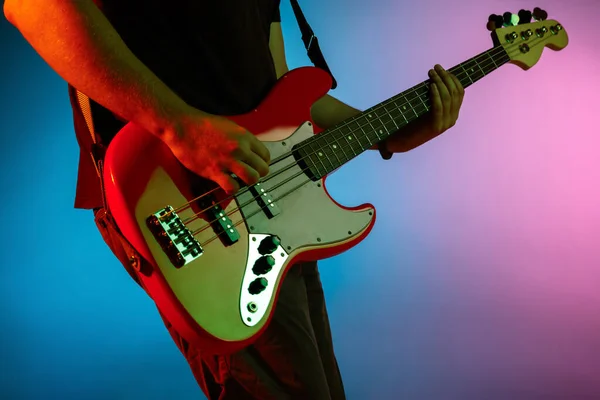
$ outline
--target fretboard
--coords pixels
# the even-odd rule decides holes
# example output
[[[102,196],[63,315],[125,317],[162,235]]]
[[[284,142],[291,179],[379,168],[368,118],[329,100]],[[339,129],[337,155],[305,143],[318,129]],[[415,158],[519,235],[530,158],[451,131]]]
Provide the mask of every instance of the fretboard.
[[[427,80],[397,95],[392,97],[337,125],[297,145],[295,150],[310,171],[313,178],[320,178],[332,172],[376,144],[385,139],[413,121],[428,113],[431,108],[429,89],[430,80]],[[510,59],[503,47],[499,46],[484,52],[448,70],[459,79],[465,89],[501,66],[507,63]]]

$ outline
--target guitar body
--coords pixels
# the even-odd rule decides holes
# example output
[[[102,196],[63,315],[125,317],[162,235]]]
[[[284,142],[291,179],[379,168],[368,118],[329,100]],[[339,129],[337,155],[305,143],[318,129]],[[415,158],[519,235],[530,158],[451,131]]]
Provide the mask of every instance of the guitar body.
[[[162,141],[133,124],[126,125],[111,142],[105,157],[104,180],[108,205],[120,230],[147,262],[148,269],[139,271],[141,282],[160,310],[186,340],[208,351],[223,353],[233,352],[253,342],[267,326],[272,316],[281,284],[287,271],[297,262],[323,259],[341,253],[357,244],[368,235],[375,221],[375,209],[369,204],[350,209],[337,204],[327,193],[324,179],[310,179],[303,167],[292,154],[292,149],[321,130],[311,122],[310,110],[313,103],[327,93],[331,84],[330,76],[317,68],[305,67],[290,72],[281,78],[259,107],[249,113],[229,118],[255,134],[270,150],[272,162],[269,174],[254,191],[243,189],[232,197],[215,188],[213,183],[192,174],[182,166]],[[185,265],[177,265],[172,252],[174,247],[185,255]],[[166,216],[162,222],[148,218],[153,216]],[[163,239],[177,244],[165,247]],[[170,205],[176,212],[164,211]],[[189,202],[192,206],[178,210]],[[189,242],[191,235],[198,243]]]

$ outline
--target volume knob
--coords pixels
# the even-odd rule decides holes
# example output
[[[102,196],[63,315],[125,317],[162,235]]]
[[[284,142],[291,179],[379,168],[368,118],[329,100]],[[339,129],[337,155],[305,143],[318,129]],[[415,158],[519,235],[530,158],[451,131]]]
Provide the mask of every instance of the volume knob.
[[[258,275],[262,275],[268,273],[272,269],[275,264],[275,260],[273,256],[269,255],[265,255],[267,256],[263,256],[256,260],[253,269],[254,274]]]
[[[262,277],[256,279],[250,283],[248,290],[250,294],[255,295],[260,293],[265,290],[268,285],[268,282],[266,278]]]
[[[277,249],[280,244],[280,240],[277,236],[271,235],[266,237],[261,241],[261,242],[258,248],[259,254],[264,255],[272,253]]]

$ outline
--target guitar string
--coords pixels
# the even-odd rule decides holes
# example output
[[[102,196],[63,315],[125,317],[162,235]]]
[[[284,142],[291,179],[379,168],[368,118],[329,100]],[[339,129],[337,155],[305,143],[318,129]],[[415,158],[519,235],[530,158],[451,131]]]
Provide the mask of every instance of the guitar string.
[[[229,216],[239,210],[241,210],[249,205],[254,203],[254,201],[261,197],[261,193],[257,196],[254,196],[249,200],[245,203],[227,212],[226,215]],[[274,186],[269,188],[270,191],[273,191],[301,175],[308,169],[308,167],[301,170],[299,172],[285,180]],[[223,217],[223,214],[217,218],[213,220],[208,222],[207,225],[192,232],[192,235],[195,236],[207,229],[211,228],[212,224]],[[207,208],[194,215],[194,216],[182,221],[184,225],[188,224],[199,217],[202,214],[207,211],[215,205]],[[489,57],[485,59],[488,62],[479,64],[479,67],[483,73],[483,67],[484,69],[492,65],[490,64]],[[311,181],[310,177],[298,186],[293,188],[292,192],[294,191]],[[259,212],[264,210],[265,206],[262,206],[259,210],[245,217],[247,219]],[[204,246],[215,239],[220,235],[227,232],[221,232],[220,234],[210,239],[205,243],[200,245]],[[427,98],[429,95],[428,93],[424,93],[418,97],[423,103],[423,97]],[[273,200],[274,202],[290,194],[291,192],[287,192],[282,196]],[[425,83],[416,88],[412,91],[415,92],[427,85]],[[463,71],[456,75],[468,75],[467,71],[463,67]],[[495,57],[497,55],[499,49],[504,47],[498,46],[498,49],[493,51]],[[287,167],[284,167],[285,170],[297,165],[296,163],[293,163]],[[410,122],[419,117],[417,114],[406,123]],[[280,170],[271,176],[269,178],[279,174],[284,171]],[[223,199],[216,204],[220,204],[230,199]],[[234,227],[238,225],[245,220],[243,218],[242,220],[232,226]],[[492,63],[496,65],[496,60],[491,59]],[[367,123],[363,125],[362,124],[361,128],[370,124]],[[292,155],[287,153],[286,158]],[[318,150],[312,153],[312,154],[316,153]],[[458,65],[461,67],[462,63]],[[411,103],[402,103],[404,104],[409,104]],[[484,77],[486,74],[484,71]],[[340,146],[343,148],[346,146]],[[231,230],[231,227],[227,228]],[[492,52],[490,52],[491,57]],[[268,204],[266,206],[268,209]],[[491,73],[491,71],[487,73]]]
[[[168,212],[163,216],[167,216],[174,212],[179,212],[188,208],[195,202],[221,189],[218,186],[193,199],[173,210]],[[379,111],[382,108],[392,103],[397,106],[394,111],[396,111],[404,106],[412,104],[410,100],[399,105],[394,104],[397,103],[391,98],[386,100],[371,110],[373,112]],[[348,120],[342,122],[339,126],[335,126],[329,129],[330,132],[337,131],[347,127],[357,119],[364,116],[365,112],[363,112],[358,116],[349,118]],[[416,86],[411,90],[406,93],[401,93],[393,97],[401,96],[405,98],[423,89],[431,83],[431,79]],[[266,177],[257,183],[263,183],[288,170],[297,164],[293,163]],[[249,186],[245,186],[235,194],[227,198],[220,201],[220,203],[227,201],[232,200],[236,196],[242,195],[249,191],[254,185]],[[274,165],[293,155],[291,151],[283,154],[277,158],[271,161],[270,166]],[[502,46],[498,46],[490,52],[489,51],[488,57],[495,57],[502,53],[498,51],[504,48]],[[319,152],[319,148],[297,160],[298,161],[302,161]],[[464,70],[455,74],[457,78],[461,75],[466,74],[468,78],[468,73],[464,69],[460,63],[456,68],[460,67]],[[310,145],[310,143],[302,143],[294,150],[298,151]],[[418,99],[423,103],[423,94],[412,99],[413,101]],[[201,214],[219,203],[217,203],[198,213]],[[411,117],[408,121],[405,116],[407,124],[416,118]],[[335,138],[332,139],[339,145],[339,140]],[[365,124],[358,127],[361,129],[369,124]],[[482,66],[483,65],[476,62],[480,70]],[[380,121],[381,117],[374,119],[373,121]],[[368,136],[363,132],[364,136],[362,137],[368,139]],[[490,64],[488,63],[483,66],[487,68]],[[415,107],[409,107],[414,111]],[[348,148],[352,150],[352,146]],[[482,57],[483,55],[478,56]]]
[[[184,224],[188,224],[199,218],[201,214],[202,214],[209,210],[216,205],[220,205],[225,202],[231,200],[236,196],[241,196],[253,187],[247,187],[246,190],[241,190],[235,195],[224,199],[204,209],[182,221]],[[297,165],[297,163],[292,163],[287,166],[270,175],[258,183],[263,183],[288,170]],[[185,205],[172,212],[177,212],[184,209],[189,208],[189,204],[202,198],[210,194],[219,189],[219,187],[217,187],[192,200]],[[226,216],[252,203],[262,196],[260,195],[254,197],[246,203],[242,204],[237,208],[228,212]],[[402,95],[405,97],[410,94],[418,91],[428,85],[431,81],[427,81],[417,86],[409,93]],[[428,100],[429,92],[428,92],[412,99],[412,101],[419,99],[423,104],[419,105],[418,107],[425,105],[423,100]],[[290,153],[286,153],[274,160],[271,165],[273,165],[277,162],[294,155],[290,152]],[[296,175],[282,182],[278,185],[268,189],[273,190],[295,178],[298,175]],[[487,58],[487,63],[479,63],[478,65],[481,70],[490,66],[491,64]],[[408,118],[404,117],[407,123],[407,124],[420,117],[415,112],[415,116]],[[389,100],[384,102],[372,110],[374,112],[380,107],[384,107],[391,102],[396,103]],[[318,149],[297,160],[304,160],[320,151]],[[456,73],[457,77],[464,75],[468,75],[467,71],[463,67],[463,71]],[[498,55],[498,50],[503,47],[499,46],[492,52],[490,52],[490,58],[492,53],[496,53],[494,57]],[[370,121],[358,127],[361,129],[371,124]],[[348,146],[340,145],[342,150],[349,148],[352,149],[351,145]],[[396,108],[398,109],[405,105],[411,103],[410,102],[402,103]],[[223,216],[209,222],[210,225]],[[334,138],[333,140],[339,145],[340,144],[339,140]],[[301,169],[301,173],[304,173],[308,168]],[[492,60],[492,63],[494,63],[500,60]],[[367,137],[365,132],[363,130],[364,137]],[[168,216],[171,212],[169,212],[164,214]],[[381,118],[376,118],[375,120],[381,120]],[[308,146],[309,145],[304,145],[299,148]],[[463,66],[460,63],[458,67]],[[416,108],[410,107],[414,110]],[[198,231],[193,234],[199,233]],[[336,128],[342,128],[342,126]],[[325,167],[322,161],[323,167]]]
[[[510,46],[497,46],[495,50],[486,52],[488,56],[485,63],[477,64],[477,57],[481,57],[484,55],[476,56],[475,60],[474,60],[483,73],[483,68],[486,68],[491,65],[489,61],[491,58],[492,63],[496,64],[492,56],[496,57],[501,49],[505,49],[508,55],[509,51],[515,51],[511,48],[519,45],[518,43]],[[295,187],[281,196],[273,200],[275,201],[279,200],[293,192],[307,183],[311,181],[311,179],[307,179],[299,185]],[[273,190],[303,174],[307,168],[305,168],[295,175],[280,183],[276,186],[269,189]],[[261,196],[255,197],[248,202],[232,210],[227,213],[228,216],[252,203]],[[247,216],[233,225],[233,227],[237,226],[245,220],[250,218],[258,213],[263,211],[264,207],[261,207],[255,212]],[[218,220],[218,218],[210,222],[204,227],[197,230],[192,233],[194,236],[211,227],[211,224]],[[405,99],[409,93],[413,93],[425,87],[426,85],[432,81],[427,81],[417,86],[410,92],[404,95]],[[279,157],[273,161],[271,165],[293,155],[290,152]],[[201,245],[205,246],[217,238],[222,234],[227,232],[221,232],[221,233],[209,239]],[[460,67],[464,70],[455,75],[469,75],[462,65],[461,63],[456,67]],[[378,108],[383,107],[392,99],[388,99],[371,111],[374,111]],[[200,212],[194,216],[194,220],[198,215],[207,211],[216,205],[213,205]],[[235,195],[239,195],[242,193],[239,193],[226,199],[221,200],[218,204],[222,203],[228,200],[233,199]],[[191,201],[191,203],[209,194],[211,192],[208,192]],[[428,93],[416,97],[423,102],[423,96],[427,97]],[[268,177],[269,179],[284,171],[281,170],[276,173]],[[298,164],[293,163],[289,166],[284,168],[288,169]],[[219,189],[219,186],[210,191],[213,192]],[[530,43],[533,45],[536,39],[533,39]],[[419,116],[417,115],[409,121],[410,122]],[[339,127],[337,127],[338,129],[348,124],[346,123]],[[361,126],[361,128],[370,124],[368,123]],[[410,101],[401,105],[409,104],[410,105]],[[317,150],[310,154],[314,154],[319,151]],[[186,219],[185,224],[190,223]],[[251,188],[246,188],[246,192]],[[490,74],[493,70],[487,73]],[[186,209],[181,207],[180,207],[180,209]],[[352,120],[347,123],[353,122]],[[484,77],[486,74],[484,71]],[[268,180],[267,178],[263,182]],[[401,94],[397,96],[403,95]]]
[[[312,180],[308,179],[300,184],[294,187],[279,197],[273,200],[274,202],[278,201],[292,193]],[[263,207],[260,207],[259,210],[252,213],[245,217],[243,215],[241,220],[233,224],[232,228],[236,227],[253,216],[263,211]],[[222,232],[199,244],[203,247],[205,247],[220,236],[227,232]],[[194,236],[211,227],[210,222],[209,225],[192,233]],[[246,206],[241,206],[226,214],[229,215],[234,212],[239,210]],[[290,178],[293,179],[302,174],[303,170],[296,175],[297,176]],[[533,46],[534,39],[530,42]],[[511,47],[513,46],[507,46],[507,49]],[[509,51],[513,51],[516,49],[512,49]],[[507,54],[509,53],[508,49]]]
[[[241,190],[237,193],[205,208],[192,216],[182,221],[184,224],[188,224],[199,218],[205,212],[216,206],[240,196],[252,189],[256,185],[252,185]],[[186,209],[190,207],[192,203],[197,201],[211,194],[220,189],[218,186],[191,200],[187,203],[172,211],[167,212],[163,216],[167,216],[174,212],[178,212]],[[420,117],[414,110],[424,105],[428,112],[427,105],[424,104],[424,100],[428,100],[429,92],[428,92],[413,98],[412,101],[419,99],[422,104],[416,107],[410,107],[415,112],[415,116],[408,118],[403,116],[407,124]],[[287,171],[298,164],[293,162],[267,177],[257,183],[264,183],[277,176]],[[405,97],[414,93],[426,87],[432,81],[427,81],[415,86],[409,93],[396,95]],[[292,152],[288,152],[283,154],[271,162],[271,166],[292,156]],[[395,103],[395,101],[388,99],[371,110],[372,112],[376,112],[379,108],[384,107],[391,103]],[[337,143],[346,157],[345,148],[354,151],[351,145],[347,146],[341,145],[338,138],[331,139]],[[298,159],[297,161],[307,160],[312,155],[317,154],[320,150],[319,148]],[[236,211],[250,204],[261,196],[259,195],[248,202],[242,205],[237,209],[231,210],[227,215]],[[344,123],[339,126],[332,128],[332,130],[338,130],[345,127],[350,123],[354,122],[354,118],[350,118],[350,121]],[[489,58],[498,56],[498,50],[503,47],[499,45],[496,49],[489,53]],[[371,124],[368,122],[359,126],[359,129],[363,131],[363,138],[368,138],[367,134],[364,132],[363,128]],[[487,63],[478,63],[478,67],[482,70],[491,65],[486,58]],[[396,111],[404,106],[411,104],[411,100],[396,106]],[[456,73],[456,76],[469,75],[466,70]],[[299,150],[311,144],[302,144],[296,149]],[[381,117],[369,121],[381,121]],[[323,161],[320,162],[326,170],[327,169]],[[288,183],[293,177],[281,183]],[[211,224],[223,216],[209,222]],[[500,60],[492,60],[493,64]],[[271,191],[280,186],[270,188]],[[301,170],[304,172],[308,167]],[[491,53],[496,53],[492,57]],[[457,67],[462,67],[460,63]],[[364,112],[360,114],[364,116]],[[357,140],[360,145],[360,140]]]

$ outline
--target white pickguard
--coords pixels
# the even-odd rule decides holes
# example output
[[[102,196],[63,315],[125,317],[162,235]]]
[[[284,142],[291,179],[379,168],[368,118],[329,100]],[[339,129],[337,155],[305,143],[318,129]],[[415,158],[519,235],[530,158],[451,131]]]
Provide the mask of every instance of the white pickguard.
[[[258,249],[261,241],[269,236],[264,234],[249,234],[249,244],[248,259],[245,272],[240,299],[240,311],[244,323],[249,326],[253,326],[259,322],[264,316],[271,300],[277,279],[286,260],[289,256],[280,245],[271,255],[275,260],[275,264],[269,272],[259,276],[253,273],[253,268],[256,261],[262,257]],[[254,280],[260,277],[264,277],[269,283],[267,287],[260,293],[254,295],[249,293],[247,289]]]
[[[279,214],[270,218],[257,202],[255,195],[249,191],[245,191],[236,196],[236,201],[242,212],[248,229],[249,241],[249,248],[240,296],[240,310],[243,323],[250,327],[259,323],[266,313],[271,302],[284,265],[290,254],[299,250],[332,246],[356,237],[370,225],[374,216],[374,208],[368,207],[358,210],[350,210],[341,207],[330,198],[323,187],[321,180],[311,181],[298,164],[290,152],[293,147],[314,135],[312,124],[307,121],[294,132],[283,139],[281,133],[273,134],[269,139],[278,137],[279,141],[265,141],[266,135],[259,137],[269,150],[273,159],[290,155],[281,162],[272,164],[269,175],[262,181],[260,187],[266,191],[280,210]],[[257,275],[253,270],[255,263],[262,255],[258,251],[261,240],[273,234],[282,240],[276,251],[271,254],[276,262],[267,274]],[[251,294],[248,289],[251,283],[263,276],[268,282],[263,291],[257,294]]]

